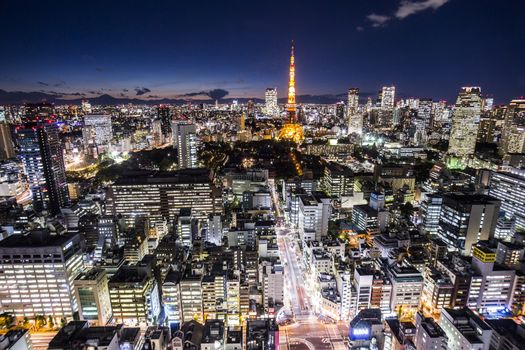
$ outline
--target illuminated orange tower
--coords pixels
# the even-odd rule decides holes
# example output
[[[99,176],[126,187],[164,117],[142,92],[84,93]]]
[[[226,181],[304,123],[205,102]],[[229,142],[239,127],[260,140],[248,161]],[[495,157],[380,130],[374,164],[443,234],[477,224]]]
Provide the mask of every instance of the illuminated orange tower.
[[[288,115],[288,119],[279,132],[278,139],[290,140],[298,143],[302,142],[304,138],[302,126],[298,123],[296,111],[296,102],[295,79],[295,46],[292,41],[289,74],[288,99],[287,107]]]

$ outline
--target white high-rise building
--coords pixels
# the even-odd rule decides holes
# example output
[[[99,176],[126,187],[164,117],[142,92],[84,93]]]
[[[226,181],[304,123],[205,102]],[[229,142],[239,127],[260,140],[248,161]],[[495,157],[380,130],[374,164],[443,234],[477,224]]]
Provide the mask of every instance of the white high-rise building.
[[[313,240],[320,241],[322,237],[326,237],[328,230],[328,223],[331,213],[331,199],[321,192],[316,192],[311,195],[301,196],[299,200],[299,228],[302,239],[306,241]]]
[[[416,334],[414,340],[415,345],[417,350],[424,350],[447,349],[447,338],[444,331],[441,328],[432,318],[425,318],[419,311],[416,315]]]
[[[465,156],[473,154],[475,150],[476,140],[479,126],[482,104],[481,87],[463,87],[459,93],[453,113],[452,122],[452,126],[450,135],[448,153],[454,154],[458,156]]]
[[[363,116],[358,112],[359,106],[359,88],[350,88],[348,91],[347,115],[348,121],[348,134],[355,134],[362,135],[363,120]]]
[[[279,110],[278,103],[277,91],[276,88],[267,88],[265,92],[265,106],[266,114],[267,114],[273,117],[278,117],[280,112]]]
[[[516,228],[525,229],[525,177],[514,174],[501,172],[492,172],[489,185],[489,195],[498,199],[501,201],[501,210],[507,219],[515,219]]]
[[[107,151],[112,139],[112,124],[110,115],[84,115],[84,127],[82,130],[84,142],[85,147],[88,148],[90,144],[100,147],[104,147],[106,151]]]
[[[9,313],[16,317],[27,317],[31,319],[38,315],[44,315],[54,318],[56,324],[62,318],[69,320],[73,319],[73,314],[78,311],[78,304],[74,292],[74,280],[81,271],[83,267],[81,236],[77,233],[72,233],[65,235],[51,235],[47,229],[33,231],[25,235],[12,235],[0,241],[0,255],[3,259],[0,263],[0,313]]]
[[[486,98],[484,99],[483,110],[486,111],[491,111],[493,109],[494,103],[494,99],[492,98]]]
[[[350,134],[354,133],[355,134],[361,135],[363,131],[362,132],[363,126],[363,117],[364,116],[359,113],[355,113],[349,116],[349,124],[348,133]]]
[[[348,115],[349,117],[357,112],[359,105],[359,89],[357,88],[350,88],[348,91],[347,116]]]
[[[196,125],[192,123],[184,121],[174,121],[172,124],[172,129],[174,146],[177,150],[178,153],[179,169],[192,168],[197,168],[197,140]]]
[[[525,99],[516,99],[511,101],[507,109],[505,116],[502,134],[502,138],[500,148],[500,154],[505,155],[511,153],[525,153]]]
[[[263,302],[265,309],[276,304],[282,304],[284,299],[284,269],[282,265],[277,262],[263,261],[262,267]]]
[[[472,349],[479,350],[488,350],[490,347],[491,339],[493,331],[490,326],[471,310],[467,308],[459,309],[450,309],[444,308],[440,317],[440,325],[447,339],[447,349],[452,350]]]
[[[425,125],[430,125],[430,122],[432,114],[433,102],[431,98],[423,98],[419,100],[417,114],[418,118],[424,121],[425,121]]]
[[[382,87],[381,94],[381,108],[386,110],[395,108],[394,107],[395,97],[395,86],[389,86],[391,87],[384,86],[386,87]]]
[[[423,98],[418,100],[417,117],[414,121],[415,128],[414,137],[413,141],[415,145],[425,145],[427,141],[427,133],[431,124],[432,110],[433,104],[432,99],[428,98]]]

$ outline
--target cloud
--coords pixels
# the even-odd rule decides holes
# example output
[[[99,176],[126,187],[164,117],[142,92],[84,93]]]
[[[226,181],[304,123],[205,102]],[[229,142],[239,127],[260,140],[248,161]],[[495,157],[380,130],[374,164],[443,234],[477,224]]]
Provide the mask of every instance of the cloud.
[[[52,85],[55,87],[60,87],[65,85],[66,84],[65,81],[61,80],[60,81]]]
[[[176,98],[193,97],[199,96],[203,97],[205,96],[210,98],[213,100],[219,100],[223,98],[230,93],[229,92],[229,91],[222,89],[214,89],[206,91],[191,92],[183,94],[177,95]]]
[[[186,97],[203,96],[208,96],[208,92],[206,91],[202,91],[198,92],[192,92],[180,95],[178,96],[182,97]]]
[[[364,31],[364,27],[362,26],[358,26],[357,25],[356,30],[362,32],[360,31]]]
[[[143,95],[147,93],[151,92],[151,90],[145,87],[138,87],[136,88],[135,89],[136,95],[139,96]]]
[[[121,90],[124,92],[128,92],[130,90],[126,89]]]
[[[207,95],[214,100],[219,100],[223,98],[230,93],[229,92],[229,91],[222,89],[214,89],[210,91],[209,91]]]
[[[385,25],[391,18],[391,17],[385,15],[381,15],[373,13],[372,13],[367,16],[367,20],[371,22],[373,27],[381,27]]]
[[[420,1],[406,0],[402,0],[399,4],[396,11],[391,15],[385,15],[373,13],[369,14],[366,18],[371,24],[371,26],[377,28],[385,26],[393,19],[402,20],[410,16],[418,13],[424,11],[431,9],[436,10],[451,1],[449,0],[426,0]],[[362,31],[364,28],[360,26],[356,28],[358,31]]]
[[[90,93],[88,94],[99,95],[103,94],[104,93],[100,91],[96,91],[92,90],[87,92]]]
[[[405,0],[400,3],[399,7],[395,13],[395,17],[399,19],[403,19],[407,17],[429,9],[435,10],[446,4],[450,0],[428,0],[416,2]]]
[[[146,97],[151,98],[157,99],[161,97],[157,95],[149,95]]]
[[[39,81],[36,83],[42,86],[49,86],[49,84],[45,82]]]

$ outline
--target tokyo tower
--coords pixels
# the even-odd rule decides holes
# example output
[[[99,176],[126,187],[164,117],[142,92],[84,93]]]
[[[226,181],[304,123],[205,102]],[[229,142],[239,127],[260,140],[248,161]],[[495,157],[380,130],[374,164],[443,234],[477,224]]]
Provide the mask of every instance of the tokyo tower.
[[[289,140],[298,143],[302,142],[304,139],[303,130],[302,126],[298,123],[296,111],[296,102],[295,79],[295,46],[293,42],[292,42],[289,73],[288,100],[287,107],[288,115],[288,119],[280,131],[278,137],[279,140]]]

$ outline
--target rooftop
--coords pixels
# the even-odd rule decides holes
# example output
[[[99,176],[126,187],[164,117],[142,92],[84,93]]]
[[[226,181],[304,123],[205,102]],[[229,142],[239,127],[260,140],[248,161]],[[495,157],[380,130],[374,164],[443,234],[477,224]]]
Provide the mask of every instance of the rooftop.
[[[48,229],[42,229],[38,230],[30,231],[29,233],[24,235],[20,234],[11,235],[0,241],[0,248],[22,248],[29,247],[33,248],[40,247],[60,247],[67,243],[67,242],[80,234],[76,233],[70,233],[62,235],[51,235]]]
[[[167,184],[190,183],[211,183],[209,170],[201,168],[190,168],[171,172],[165,171],[166,172],[156,171],[145,171],[129,173],[126,174],[115,182],[114,186],[131,185],[154,184]]]

